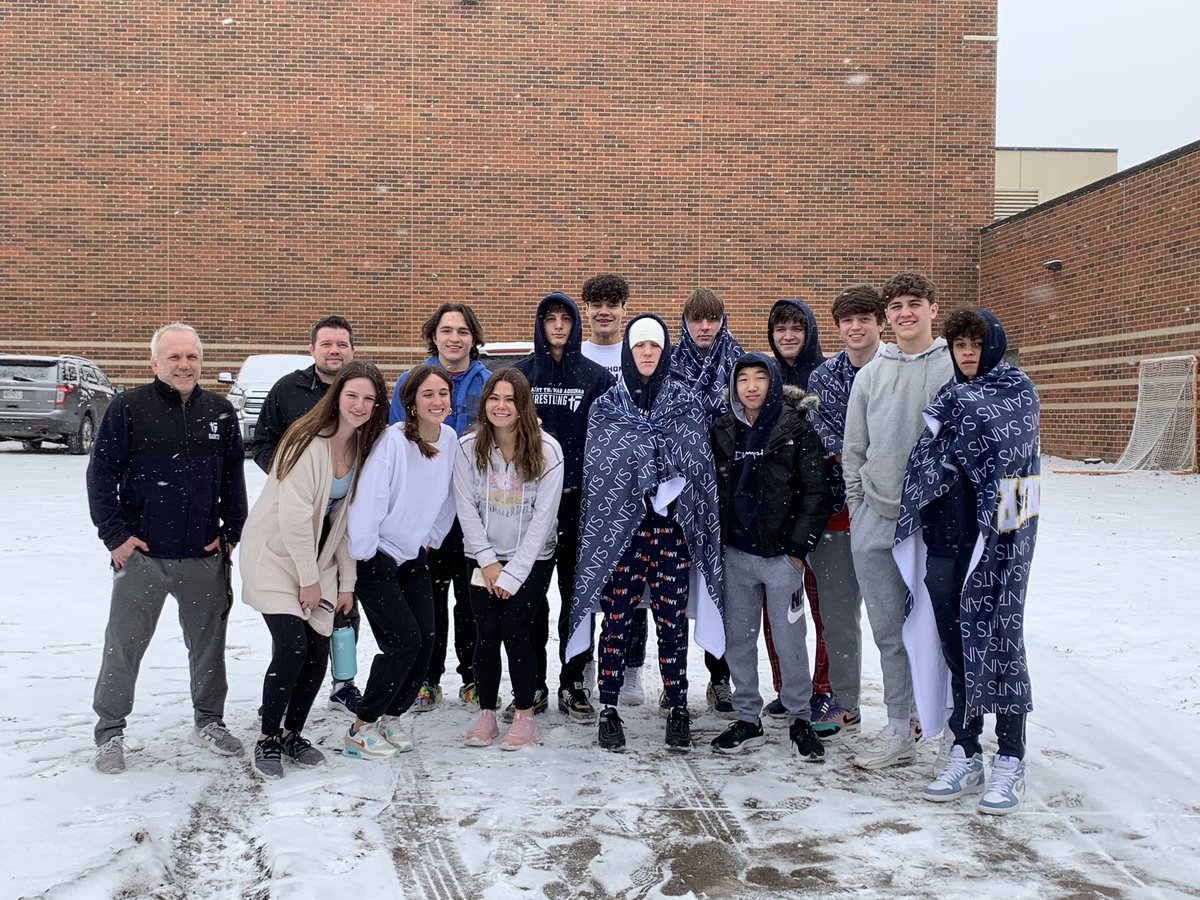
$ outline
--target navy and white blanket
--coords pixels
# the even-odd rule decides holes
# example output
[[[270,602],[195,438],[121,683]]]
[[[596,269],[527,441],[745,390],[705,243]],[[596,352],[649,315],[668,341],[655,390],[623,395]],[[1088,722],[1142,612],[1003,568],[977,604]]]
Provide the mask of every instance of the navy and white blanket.
[[[663,382],[647,419],[642,416],[623,380],[600,397],[592,406],[585,448],[584,493],[567,658],[588,650],[591,616],[601,611],[600,596],[650,508],[661,514],[671,514],[681,529],[690,552],[691,567],[688,617],[695,620],[695,639],[701,647],[718,657],[724,654],[723,580],[716,480],[705,417],[697,415],[697,396],[684,384],[669,378]]]
[[[701,350],[692,338],[688,329],[686,316],[682,318],[679,340],[671,352],[670,373],[692,389],[698,396],[701,404],[708,416],[710,423],[729,410],[726,392],[734,363],[743,355],[744,351],[728,329],[727,316],[723,316],[720,329],[707,351]]]
[[[1033,383],[1018,369],[1002,362],[981,377],[944,386],[924,412],[927,429],[909,456],[893,553],[910,592],[910,607],[903,629],[911,665],[918,713],[926,734],[935,735],[945,726],[952,708],[949,677],[924,581],[926,557],[919,510],[948,491],[958,478],[967,477],[974,490],[980,534],[969,563],[961,603],[967,719],[987,713],[1021,714],[1033,710],[1023,634],[1024,602],[1035,544],[1040,501],[1039,399]]]

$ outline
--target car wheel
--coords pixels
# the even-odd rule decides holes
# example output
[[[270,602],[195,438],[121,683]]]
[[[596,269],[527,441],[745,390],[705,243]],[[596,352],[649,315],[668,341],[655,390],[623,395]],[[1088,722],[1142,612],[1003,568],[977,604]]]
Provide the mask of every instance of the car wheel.
[[[24,440],[21,442],[23,451],[31,452],[40,450],[42,445],[42,440]]]
[[[71,454],[78,455],[87,455],[91,450],[94,438],[94,427],[90,415],[85,415],[82,419],[78,433],[68,438],[68,449]]]

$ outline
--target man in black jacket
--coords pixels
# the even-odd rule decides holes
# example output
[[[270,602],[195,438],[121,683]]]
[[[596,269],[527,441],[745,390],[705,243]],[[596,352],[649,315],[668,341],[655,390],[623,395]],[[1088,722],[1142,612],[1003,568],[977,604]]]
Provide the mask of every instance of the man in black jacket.
[[[243,445],[231,403],[198,387],[202,357],[200,338],[190,326],[177,322],[157,330],[151,342],[151,365],[156,380],[115,397],[100,423],[86,477],[91,517],[110,555],[114,579],[101,671],[95,689],[97,770],[108,775],[125,770],[123,733],[132,708],[137,674],[168,593],[176,598],[189,661],[195,726],[188,740],[219,755],[242,755],[243,747],[222,723],[227,686],[224,656],[227,621],[232,597],[226,562],[247,517]]]
[[[578,307],[565,293],[553,292],[540,300],[535,315],[534,354],[516,365],[531,384],[535,406],[543,428],[561,444],[564,458],[563,493],[559,507],[555,558],[560,599],[558,626],[560,645],[559,709],[578,723],[594,723],[597,714],[583,686],[583,671],[590,654],[581,654],[573,660],[565,659],[576,565],[584,448],[590,409],[594,401],[614,384],[613,376],[602,366],[582,356],[582,329]],[[546,698],[546,651],[549,634],[549,603],[544,597],[533,619],[532,634],[540,681],[536,701],[539,706]]]
[[[802,759],[820,760],[825,750],[811,728],[809,700],[811,687],[805,639],[803,576],[804,560],[819,540],[834,503],[825,474],[823,447],[804,414],[815,398],[794,388],[784,388],[776,361],[761,353],[748,353],[735,362],[731,376],[730,412],[715,421],[711,432],[720,503],[725,584],[724,624],[726,635],[725,655],[734,685],[733,705],[738,718],[711,743],[715,752],[734,753],[765,742],[760,716],[763,702],[758,687],[758,637],[764,597],[782,674],[781,695],[790,724],[790,737]]]
[[[311,329],[309,353],[314,359],[314,365],[290,373],[277,381],[264,400],[249,449],[257,465],[268,474],[276,446],[288,427],[316,405],[343,366],[354,359],[353,333],[349,322],[341,316],[332,315],[319,320]]]

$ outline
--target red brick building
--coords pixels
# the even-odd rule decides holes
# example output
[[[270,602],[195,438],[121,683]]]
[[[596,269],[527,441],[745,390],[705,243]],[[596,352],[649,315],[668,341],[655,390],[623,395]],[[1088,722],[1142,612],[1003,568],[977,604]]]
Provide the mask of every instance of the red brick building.
[[[1006,328],[1010,349],[1020,349],[1020,365],[1037,383],[1042,401],[1042,440],[1044,452],[1075,458],[1095,456],[1110,462],[1119,457],[1131,433],[1138,388],[1138,363],[1147,358],[1200,353],[1200,141],[984,228],[981,245],[980,304],[996,312]],[[1062,263],[1056,272],[1042,265],[1053,259]]]
[[[303,348],[309,323],[329,312],[345,313],[357,327],[363,355],[394,371],[421,355],[416,329],[434,305],[446,299],[466,300],[480,312],[491,340],[527,338],[534,301],[554,288],[576,296],[585,277],[607,269],[625,274],[633,289],[632,307],[674,317],[692,286],[710,285],[727,298],[739,338],[760,347],[766,309],[779,297],[810,298],[822,317],[841,286],[914,268],[932,276],[948,303],[977,300],[979,228],[988,222],[993,184],[996,0],[877,0],[867,7],[834,2],[646,2],[590,4],[440,0],[382,3],[285,2],[131,3],[11,3],[0,17],[2,200],[0,204],[0,352],[82,352],[127,381],[145,375],[146,342],[156,326],[178,318],[196,325],[207,342],[206,377],[254,353]]]

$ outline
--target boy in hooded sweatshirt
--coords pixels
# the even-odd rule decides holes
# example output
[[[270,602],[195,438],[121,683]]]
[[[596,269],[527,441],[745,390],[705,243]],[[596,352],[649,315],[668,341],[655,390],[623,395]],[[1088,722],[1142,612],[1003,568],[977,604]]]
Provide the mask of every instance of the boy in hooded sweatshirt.
[[[726,658],[734,684],[733,703],[738,718],[710,744],[717,753],[735,753],[765,743],[760,717],[763,705],[758,689],[758,636],[764,597],[782,673],[781,696],[790,724],[790,737],[802,759],[821,760],[825,749],[811,728],[809,698],[811,692],[802,604],[804,561],[819,540],[834,503],[825,474],[823,449],[804,412],[815,403],[815,397],[791,386],[784,388],[776,363],[762,353],[743,354],[732,369],[730,400],[731,410],[713,424],[711,434],[720,501],[725,573],[725,610]]]
[[[933,730],[948,715],[953,745],[948,759],[922,794],[925,799],[942,803],[982,791],[978,812],[1003,816],[1020,808],[1024,794],[1025,719],[1032,706],[1023,632],[1024,605],[1040,510],[1039,401],[1036,389],[1025,373],[1003,361],[1007,338],[997,318],[986,310],[958,310],[947,321],[943,336],[951,344],[955,375],[924,412],[927,429],[909,457],[894,554],[915,599],[905,627],[905,641],[912,659],[918,711]],[[984,714],[995,714],[998,746],[990,782],[986,781],[980,741]],[[953,696],[953,711],[945,709],[947,679]]]
[[[584,495],[568,657],[587,649],[593,612],[604,611],[599,658],[599,697],[604,707],[599,716],[598,742],[603,750],[619,751],[625,748],[625,734],[617,709],[623,679],[630,616],[648,588],[658,635],[659,666],[669,707],[665,738],[668,749],[686,751],[691,745],[686,669],[688,637],[686,618],[695,618],[695,641],[716,657],[724,654],[725,636],[721,618],[722,572],[716,481],[705,419],[697,414],[698,398],[687,386],[669,376],[671,348],[666,328],[656,316],[642,314],[629,323],[622,352],[622,379],[594,403],[589,419],[584,468]]]
[[[784,385],[806,391],[812,372],[825,362],[814,314],[807,304],[800,300],[786,299],[774,303],[768,317],[768,342],[779,368]],[[816,643],[812,682],[813,692],[808,702],[812,720],[817,721],[826,717],[834,705],[829,673],[829,660],[816,577],[811,567],[805,567],[804,586],[814,624]],[[774,646],[770,622],[765,620],[766,643],[777,695],[780,687],[780,665]],[[772,718],[790,717],[790,712],[778,695],[765,709]]]
[[[564,483],[557,521],[557,543],[554,556],[560,599],[558,622],[560,669],[558,692],[559,709],[577,723],[592,723],[597,714],[584,688],[584,666],[590,657],[590,651],[571,659],[565,658],[577,553],[584,446],[589,412],[593,402],[614,384],[613,376],[602,366],[583,357],[581,317],[577,306],[567,294],[553,291],[539,302],[535,315],[534,354],[515,365],[528,379],[542,428],[559,442],[564,456]],[[549,607],[548,599],[544,597],[534,614],[531,638],[537,659],[538,689],[535,699],[539,705],[546,700],[546,684]],[[514,706],[503,713],[507,720]]]
[[[921,274],[902,274],[890,279],[881,292],[896,343],[885,343],[879,355],[858,373],[848,399],[842,458],[855,571],[881,661],[888,722],[881,732],[878,746],[860,753],[853,762],[861,768],[878,769],[915,760],[915,730],[911,721],[914,705],[912,678],[902,636],[907,598],[907,588],[891,554],[908,456],[924,428],[922,411],[953,374],[952,363],[945,339],[933,339],[932,324],[938,310],[934,285]]]

